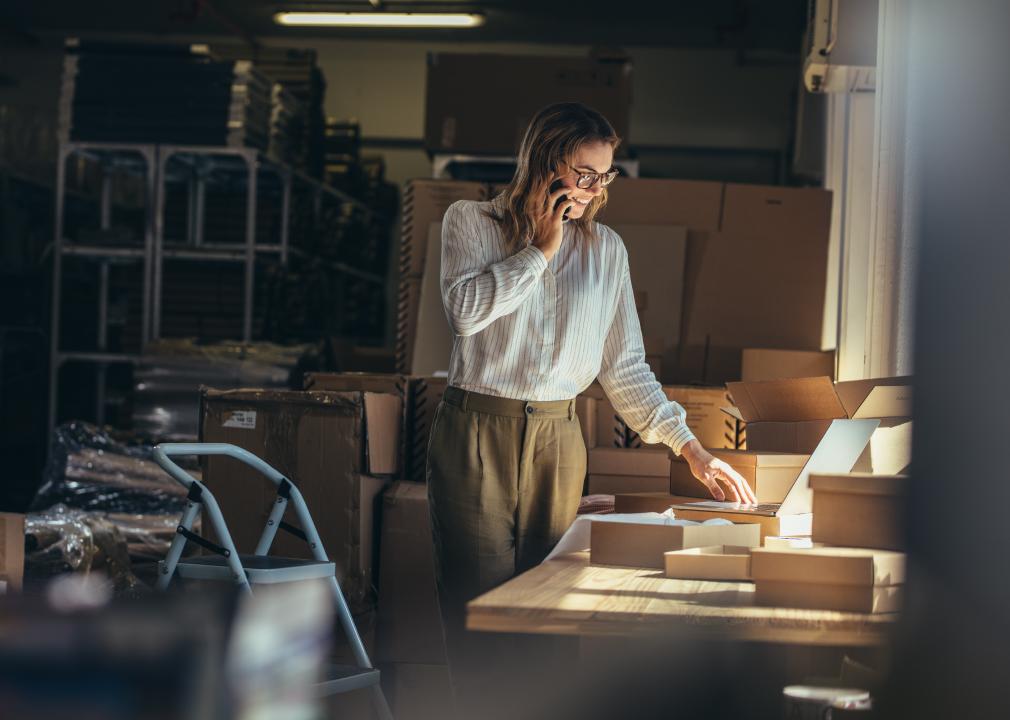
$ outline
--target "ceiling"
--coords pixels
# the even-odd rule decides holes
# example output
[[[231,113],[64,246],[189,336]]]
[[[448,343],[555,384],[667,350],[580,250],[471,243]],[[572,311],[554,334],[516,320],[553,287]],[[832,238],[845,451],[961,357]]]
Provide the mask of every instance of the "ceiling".
[[[564,2],[548,0],[450,0],[436,3],[407,0],[379,2],[385,10],[405,12],[482,12],[487,18],[483,27],[463,30],[309,29],[280,27],[272,21],[275,12],[297,10],[372,11],[371,2],[295,2],[288,0],[147,0],[143,2],[125,0],[33,0],[0,10],[0,38],[25,40],[58,34],[113,35],[151,34],[170,38],[230,36],[250,42],[287,37],[295,39],[397,39],[436,42],[531,42],[535,43],[622,46],[647,45],[685,47],[715,47],[797,53],[806,15],[806,0],[571,0]]]

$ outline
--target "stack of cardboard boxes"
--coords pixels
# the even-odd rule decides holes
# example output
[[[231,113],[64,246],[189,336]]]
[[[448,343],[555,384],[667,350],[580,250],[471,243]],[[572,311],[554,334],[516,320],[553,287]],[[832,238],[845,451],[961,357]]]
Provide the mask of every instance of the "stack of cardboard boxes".
[[[234,444],[258,456],[288,477],[301,490],[327,553],[336,564],[338,576],[352,609],[361,612],[374,606],[377,501],[384,488],[402,472],[401,438],[403,397],[392,387],[350,391],[202,390],[200,401],[200,441]],[[260,538],[276,496],[276,488],[247,465],[225,456],[205,457],[203,479],[216,498],[238,551],[251,552]],[[275,538],[271,555],[311,558],[311,552],[304,540],[282,531]],[[214,540],[216,531],[204,517],[205,533]],[[287,523],[298,526],[292,509],[288,512]]]
[[[900,609],[905,574],[903,498],[908,488],[908,477],[861,473],[812,474],[809,481],[813,494],[812,547],[804,549],[766,548],[753,551],[752,572],[756,587],[756,603],[767,605],[858,612],[892,612]]]

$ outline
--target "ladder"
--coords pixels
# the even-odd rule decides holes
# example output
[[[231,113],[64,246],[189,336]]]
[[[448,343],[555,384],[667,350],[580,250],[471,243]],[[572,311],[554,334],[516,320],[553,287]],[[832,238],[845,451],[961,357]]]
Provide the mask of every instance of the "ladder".
[[[350,645],[356,666],[332,666],[326,678],[316,689],[321,697],[371,686],[375,707],[381,720],[393,719],[380,685],[380,672],[372,666],[336,577],[334,563],[329,560],[308,509],[297,487],[281,473],[257,456],[239,447],[224,443],[163,443],[153,449],[153,460],[188,490],[187,504],[165,560],[159,563],[156,590],[166,591],[174,576],[196,580],[215,580],[235,583],[244,592],[251,593],[254,585],[319,579],[330,583],[336,603],[338,619]],[[227,456],[243,462],[264,475],[277,486],[277,496],[253,555],[238,554],[215,497],[208,488],[169,458],[173,456],[212,456]],[[280,527],[302,537],[311,548],[312,560],[274,557],[267,555]],[[216,544],[193,532],[193,525],[204,508],[220,544]],[[182,552],[189,541],[210,551],[210,555],[182,559]],[[301,529],[290,526],[283,519],[288,503],[292,504]]]

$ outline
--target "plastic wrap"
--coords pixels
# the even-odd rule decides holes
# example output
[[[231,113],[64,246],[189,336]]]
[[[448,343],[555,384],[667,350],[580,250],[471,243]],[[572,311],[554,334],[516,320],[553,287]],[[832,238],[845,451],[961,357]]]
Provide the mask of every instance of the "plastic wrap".
[[[39,513],[29,513],[26,517],[26,538],[25,571],[26,581],[40,580],[68,572],[87,574],[99,570],[110,579],[115,594],[119,596],[143,594],[145,588],[131,570],[127,542],[119,528],[100,513],[76,510],[61,504]]]
[[[88,423],[72,422],[59,427],[54,432],[49,462],[45,469],[43,483],[32,503],[33,514],[28,515],[34,524],[36,546],[31,561],[42,576],[63,571],[91,570],[96,553],[109,557],[120,557],[110,552],[113,545],[122,547],[128,573],[130,559],[138,561],[157,561],[165,557],[185,507],[187,491],[151,460],[152,445],[139,436],[122,434],[115,436]],[[176,460],[197,479],[202,475],[196,458],[183,457]],[[95,542],[96,532],[105,544]],[[194,531],[199,532],[199,517]]]
[[[304,368],[313,366],[311,358],[316,351],[313,345],[285,347],[266,342],[248,343],[220,343],[201,345],[190,339],[159,340],[147,346],[139,364],[134,372],[133,425],[139,433],[165,440],[195,440],[198,434],[199,388],[204,385],[225,389],[249,387],[264,388],[300,388]]]
[[[181,515],[185,505],[186,490],[151,460],[152,445],[134,436],[115,438],[108,432],[90,424],[76,421],[59,426],[54,432],[49,460],[44,471],[43,482],[31,505],[31,510],[43,510],[59,503],[78,509],[130,514]],[[199,478],[198,466],[192,460],[187,469]]]

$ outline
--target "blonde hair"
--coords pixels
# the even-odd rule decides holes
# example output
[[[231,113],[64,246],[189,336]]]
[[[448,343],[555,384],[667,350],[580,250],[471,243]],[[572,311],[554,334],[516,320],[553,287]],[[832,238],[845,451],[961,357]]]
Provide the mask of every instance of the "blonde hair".
[[[519,148],[517,168],[513,178],[503,191],[503,204],[500,214],[494,206],[487,213],[500,227],[513,253],[528,245],[534,234],[538,220],[551,211],[546,200],[550,186],[562,165],[570,165],[578,151],[585,145],[600,142],[610,144],[615,151],[621,140],[603,115],[579,102],[553,104],[540,110],[527,127]],[[602,192],[591,201],[580,218],[569,221],[583,238],[593,238],[593,220],[596,214],[607,203],[607,191],[604,187]]]

